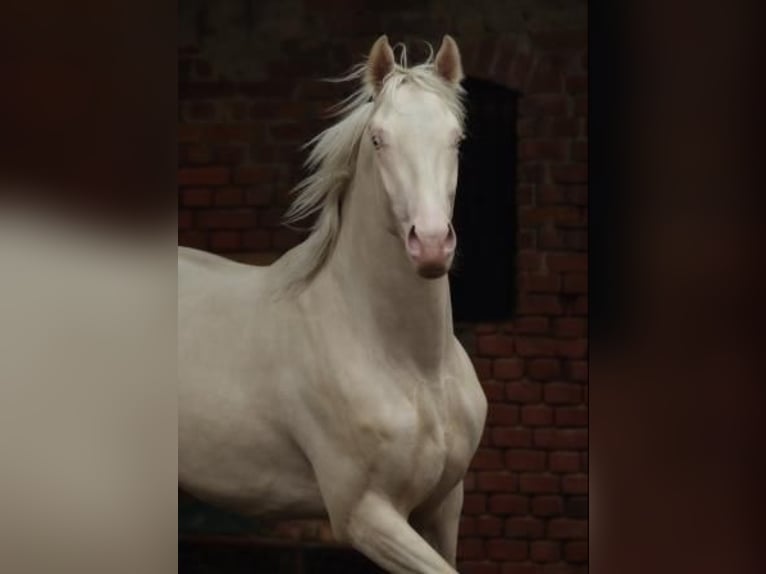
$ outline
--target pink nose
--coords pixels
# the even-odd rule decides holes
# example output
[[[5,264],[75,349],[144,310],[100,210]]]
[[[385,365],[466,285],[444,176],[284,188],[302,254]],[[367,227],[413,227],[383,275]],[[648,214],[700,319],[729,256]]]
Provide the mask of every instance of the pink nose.
[[[449,268],[456,246],[456,237],[452,224],[448,223],[446,227],[438,230],[429,230],[425,232],[417,229],[414,224],[410,229],[407,240],[407,251],[414,263],[419,274],[427,278],[434,278],[442,276]]]

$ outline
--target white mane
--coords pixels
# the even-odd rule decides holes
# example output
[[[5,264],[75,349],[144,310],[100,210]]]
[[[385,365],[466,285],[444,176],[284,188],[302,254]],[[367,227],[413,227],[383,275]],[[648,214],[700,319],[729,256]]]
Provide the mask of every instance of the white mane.
[[[372,86],[366,79],[367,63],[358,64],[346,75],[331,82],[362,81],[361,87],[330,110],[332,116],[342,116],[341,120],[304,144],[311,149],[305,164],[311,173],[292,190],[296,196],[285,216],[285,222],[291,224],[318,213],[309,237],[291,252],[285,263],[284,277],[288,287],[301,287],[311,281],[327,261],[334,248],[341,226],[341,206],[355,169],[360,140],[370,119],[380,103],[393,97],[399,86],[407,82],[439,95],[462,125],[465,115],[462,99],[464,91],[449,84],[435,73],[432,50],[426,62],[412,67],[407,67],[406,49],[402,44],[398,63],[386,77],[377,97]]]

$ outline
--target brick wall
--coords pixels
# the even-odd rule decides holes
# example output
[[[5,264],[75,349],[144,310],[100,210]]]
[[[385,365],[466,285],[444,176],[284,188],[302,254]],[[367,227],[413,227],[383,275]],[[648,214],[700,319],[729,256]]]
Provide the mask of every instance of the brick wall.
[[[490,403],[487,429],[467,479],[459,552],[460,571],[469,574],[561,574],[587,571],[587,287],[587,54],[586,3],[549,0],[463,3],[454,1],[365,3],[362,10],[352,0],[277,0],[264,2],[183,2],[181,8],[181,45],[179,49],[179,242],[252,262],[268,262],[302,239],[300,235],[278,225],[289,199],[288,190],[303,176],[300,145],[328,124],[321,112],[348,92],[348,87],[318,83],[317,78],[340,74],[364,55],[377,35],[386,32],[393,42],[406,41],[417,55],[420,38],[437,45],[444,31],[457,36],[467,75],[496,82],[521,92],[518,123],[519,301],[516,319],[504,324],[458,325],[458,332],[472,357]]]

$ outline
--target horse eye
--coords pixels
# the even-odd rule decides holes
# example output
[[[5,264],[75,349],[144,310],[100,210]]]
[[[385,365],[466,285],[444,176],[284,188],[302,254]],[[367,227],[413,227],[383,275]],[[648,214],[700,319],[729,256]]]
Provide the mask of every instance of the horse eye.
[[[380,149],[382,143],[380,138],[377,134],[373,134],[371,139],[372,139],[373,146],[377,149]]]

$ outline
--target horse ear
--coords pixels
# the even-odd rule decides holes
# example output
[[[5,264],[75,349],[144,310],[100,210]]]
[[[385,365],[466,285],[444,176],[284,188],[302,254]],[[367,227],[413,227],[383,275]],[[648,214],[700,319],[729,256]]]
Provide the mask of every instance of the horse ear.
[[[375,94],[379,93],[385,79],[389,73],[393,70],[395,63],[394,53],[389,43],[387,35],[384,34],[379,37],[373,45],[368,57],[367,68],[365,77],[367,84],[371,86]]]
[[[435,58],[434,63],[437,73],[450,84],[457,85],[461,82],[464,77],[461,60],[460,52],[456,42],[450,35],[444,35],[440,48]]]

